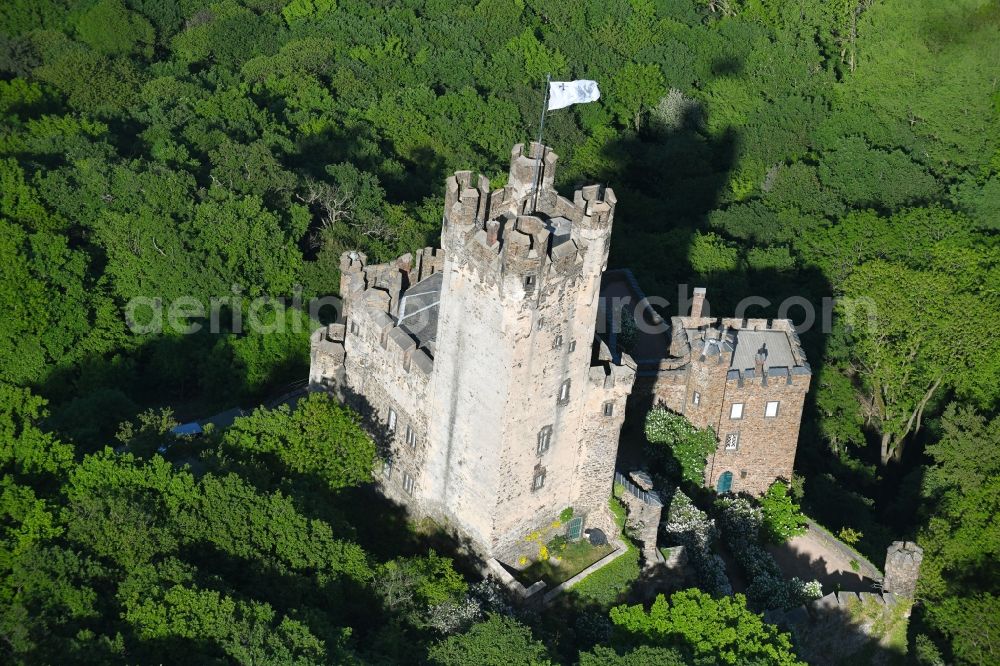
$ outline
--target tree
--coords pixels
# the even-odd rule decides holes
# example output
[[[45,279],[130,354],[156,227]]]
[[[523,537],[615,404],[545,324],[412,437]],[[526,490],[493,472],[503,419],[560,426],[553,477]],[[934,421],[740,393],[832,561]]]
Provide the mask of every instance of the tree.
[[[926,616],[931,627],[949,641],[951,654],[961,663],[982,664],[995,662],[1000,654],[1000,639],[996,623],[988,620],[1000,614],[1000,575],[995,564],[1000,557],[1000,417],[988,420],[970,408],[952,404],[946,409],[941,422],[942,435],[938,441],[928,445],[926,451],[935,464],[927,469],[921,494],[929,504],[922,510],[927,522],[917,541],[925,549],[917,595],[926,600]]]
[[[249,416],[237,420],[225,433],[224,440],[227,445],[249,453],[264,454],[278,460],[289,472],[314,475],[333,490],[359,484],[370,480],[374,463],[375,445],[369,435],[362,430],[358,415],[322,393],[311,393],[299,400],[293,412],[286,404],[271,410],[260,408]]]
[[[644,644],[662,647],[677,647],[687,654],[697,663],[737,664],[759,662],[791,666],[802,664],[792,650],[790,636],[772,625],[766,624],[760,616],[749,611],[741,594],[716,600],[707,594],[693,588],[672,594],[669,601],[659,594],[648,611],[641,605],[621,606],[611,609],[610,616],[616,630],[616,641],[621,645]]]
[[[155,35],[153,27],[146,19],[128,10],[121,0],[99,0],[88,9],[77,21],[77,31],[80,39],[99,52],[106,54],[128,54],[136,50],[147,49],[152,45]]]
[[[707,462],[707,456],[716,450],[718,440],[712,428],[700,429],[695,428],[686,417],[659,406],[652,409],[647,415],[645,425],[645,432],[647,439],[651,444],[664,445],[679,466],[682,479],[700,486],[704,481],[704,469]]]
[[[667,91],[662,72],[657,64],[647,64],[629,63],[612,77],[609,98],[610,107],[619,122],[627,126],[631,125],[633,129],[639,130],[642,114],[655,106]]]
[[[934,198],[939,193],[939,186],[933,176],[899,149],[890,153],[870,148],[862,138],[848,137],[838,142],[833,150],[824,155],[818,170],[820,180],[823,185],[839,193],[847,205],[859,207],[881,207],[892,210],[904,205],[917,203]]]
[[[805,533],[807,522],[804,515],[800,512],[799,507],[788,494],[789,487],[784,481],[774,481],[760,501],[763,517],[762,528],[766,539],[778,545],[785,542],[792,537]]]
[[[171,444],[175,439],[171,430],[180,423],[174,418],[172,410],[167,407],[159,410],[149,409],[139,414],[135,422],[126,421],[121,424],[115,437],[129,452],[141,458],[148,458],[155,454],[160,447]]]
[[[380,566],[372,575],[372,586],[388,610],[398,614],[418,628],[427,627],[436,609],[445,605],[458,606],[463,600],[469,586],[453,567],[451,559],[439,556],[431,549],[426,557],[397,558]]]
[[[648,666],[652,664],[659,666],[685,666],[691,662],[684,659],[683,654],[677,649],[643,645],[622,653],[606,646],[595,646],[590,652],[580,652],[579,657],[579,666]]]
[[[428,652],[429,663],[441,666],[550,666],[552,662],[544,645],[533,638],[531,630],[514,619],[492,614],[487,621],[476,624],[464,633],[453,635],[431,646]]]
[[[816,378],[816,405],[820,415],[819,426],[821,433],[835,453],[839,453],[851,446],[863,445],[865,441],[863,428],[864,422],[861,412],[859,399],[851,378],[833,364],[826,364],[820,368]]]
[[[941,387],[952,388],[965,395],[995,395],[996,373],[995,367],[1000,349],[998,341],[982,337],[965,323],[963,313],[978,312],[983,315],[1000,311],[995,297],[991,293],[975,294],[955,276],[942,271],[914,270],[897,263],[872,261],[857,268],[844,283],[845,298],[838,303],[838,311],[852,331],[852,367],[866,391],[866,419],[881,435],[881,463],[901,457],[906,438],[921,427],[925,408]]]

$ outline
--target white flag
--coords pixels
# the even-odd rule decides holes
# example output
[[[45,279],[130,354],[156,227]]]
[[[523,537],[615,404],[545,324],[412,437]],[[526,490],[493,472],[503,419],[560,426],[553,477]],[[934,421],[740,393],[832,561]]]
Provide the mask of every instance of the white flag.
[[[549,92],[548,111],[559,109],[575,104],[591,102],[599,99],[600,93],[597,82],[592,80],[576,80],[567,82],[549,82]]]

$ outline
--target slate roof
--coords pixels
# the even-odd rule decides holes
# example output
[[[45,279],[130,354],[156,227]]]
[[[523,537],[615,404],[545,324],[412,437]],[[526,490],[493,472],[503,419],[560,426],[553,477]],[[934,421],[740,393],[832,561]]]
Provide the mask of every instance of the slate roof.
[[[765,366],[770,367],[784,367],[791,368],[798,365],[795,360],[787,333],[779,330],[737,330],[736,335],[736,347],[732,357],[730,368],[740,370],[755,369],[755,358],[759,349],[766,348],[766,355]]]

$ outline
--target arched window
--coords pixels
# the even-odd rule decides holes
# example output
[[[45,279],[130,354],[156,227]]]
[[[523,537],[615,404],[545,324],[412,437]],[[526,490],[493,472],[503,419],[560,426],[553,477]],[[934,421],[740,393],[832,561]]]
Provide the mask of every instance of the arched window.
[[[717,484],[717,492],[721,494],[730,492],[732,488],[733,476],[732,472],[727,471],[720,475]]]

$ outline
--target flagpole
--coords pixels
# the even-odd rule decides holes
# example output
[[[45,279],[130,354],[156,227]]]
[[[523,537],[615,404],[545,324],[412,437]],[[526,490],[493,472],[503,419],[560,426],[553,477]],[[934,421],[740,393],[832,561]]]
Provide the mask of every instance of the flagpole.
[[[532,212],[535,212],[537,205],[537,199],[541,176],[541,163],[544,147],[542,143],[545,117],[547,107],[551,76],[547,73],[540,120],[538,138],[537,142],[539,146],[538,153],[536,157],[535,174],[532,193]]]

